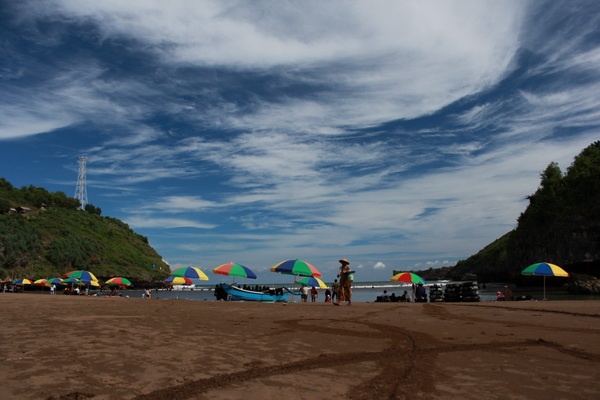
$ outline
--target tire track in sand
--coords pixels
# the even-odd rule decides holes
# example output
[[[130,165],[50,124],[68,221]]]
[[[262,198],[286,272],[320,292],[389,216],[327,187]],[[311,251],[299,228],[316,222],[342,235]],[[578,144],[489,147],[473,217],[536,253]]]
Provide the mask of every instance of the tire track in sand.
[[[344,336],[386,340],[388,345],[382,351],[368,352],[350,352],[325,354],[296,361],[267,366],[257,363],[244,365],[242,369],[233,373],[217,374],[209,378],[188,381],[139,395],[134,399],[141,400],[174,400],[194,398],[205,398],[201,395],[213,390],[236,386],[259,379],[319,369],[322,364],[341,366],[348,366],[364,362],[374,362],[378,367],[376,375],[360,381],[346,391],[345,398],[360,400],[372,399],[375,392],[378,399],[425,399],[434,389],[430,382],[444,379],[436,368],[436,359],[442,353],[478,350],[491,351],[499,351],[515,348],[544,346],[580,358],[596,362],[600,361],[596,355],[563,347],[557,343],[549,342],[541,339],[477,344],[451,344],[437,340],[426,334],[387,324],[367,323],[350,318],[342,319],[320,319],[316,325],[306,320],[300,321],[294,320],[278,321],[282,326],[297,331],[334,335],[342,340]],[[424,312],[433,317],[442,318],[446,316],[453,319],[460,317],[436,306],[424,307]],[[335,329],[335,323],[350,322],[363,329]]]

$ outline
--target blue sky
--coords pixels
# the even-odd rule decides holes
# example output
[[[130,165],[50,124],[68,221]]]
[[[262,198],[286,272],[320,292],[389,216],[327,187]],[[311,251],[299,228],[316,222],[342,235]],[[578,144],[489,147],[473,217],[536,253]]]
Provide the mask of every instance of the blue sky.
[[[558,162],[563,172],[581,150],[600,137],[600,4],[596,1],[297,1],[27,0],[0,2],[0,174],[17,187],[32,185],[75,195],[78,156],[87,156],[87,199],[107,216],[120,218],[148,240],[171,266],[194,265],[206,270],[233,260],[252,268],[263,282],[290,280],[267,271],[280,260],[298,258],[311,262],[330,280],[336,272],[339,258],[348,258],[362,281],[388,280],[394,269],[424,269],[452,264],[475,253],[511,229],[539,183],[539,175],[550,162]]]

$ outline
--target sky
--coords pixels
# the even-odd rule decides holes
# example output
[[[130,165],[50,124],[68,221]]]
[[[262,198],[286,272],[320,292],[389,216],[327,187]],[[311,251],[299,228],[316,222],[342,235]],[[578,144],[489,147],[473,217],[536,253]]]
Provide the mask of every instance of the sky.
[[[75,196],[79,157],[86,157],[87,201],[146,237],[171,268],[190,265],[202,268],[215,283],[221,279],[209,272],[216,266],[233,261],[251,268],[264,283],[291,279],[268,271],[271,266],[285,259],[302,259],[315,265],[329,282],[335,277],[341,257],[349,259],[359,281],[389,280],[394,270],[419,270],[449,266],[472,255],[513,228],[539,184],[541,172],[553,161],[565,172],[576,155],[600,137],[600,3],[596,1],[452,0],[402,1],[164,0],[5,0],[0,2],[0,175],[17,187],[33,185]]]

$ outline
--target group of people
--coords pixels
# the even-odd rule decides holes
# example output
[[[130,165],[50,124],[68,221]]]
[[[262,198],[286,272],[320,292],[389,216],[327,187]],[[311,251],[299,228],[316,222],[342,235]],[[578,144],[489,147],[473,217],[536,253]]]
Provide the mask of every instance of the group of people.
[[[404,291],[402,295],[397,297],[395,293],[388,295],[387,290],[384,290],[382,295],[381,296],[377,296],[377,298],[374,302],[408,302],[410,301],[410,297],[407,292],[408,291]]]
[[[339,306],[341,302],[346,302],[348,306],[352,304],[352,292],[351,287],[353,280],[353,273],[355,272],[350,269],[350,262],[345,258],[339,260],[340,264],[339,271],[337,275],[339,279],[335,279],[331,287],[325,290],[325,302],[332,302],[333,305]],[[309,295],[312,302],[316,302],[318,298],[318,290],[314,287],[309,288],[307,285],[303,284],[300,290],[302,302],[308,302]]]
[[[309,289],[307,285],[303,284],[301,288],[301,301],[303,302],[307,302],[308,300],[309,294],[312,302],[316,302],[318,297],[318,292],[316,288],[314,286]]]

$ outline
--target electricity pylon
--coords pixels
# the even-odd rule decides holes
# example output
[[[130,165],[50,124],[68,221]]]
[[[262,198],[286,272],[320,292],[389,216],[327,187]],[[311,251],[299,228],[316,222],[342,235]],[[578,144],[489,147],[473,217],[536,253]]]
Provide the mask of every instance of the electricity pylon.
[[[88,203],[87,195],[86,174],[86,165],[87,157],[81,156],[79,158],[78,176],[76,189],[74,197],[79,200],[80,204],[79,210],[83,210]]]

